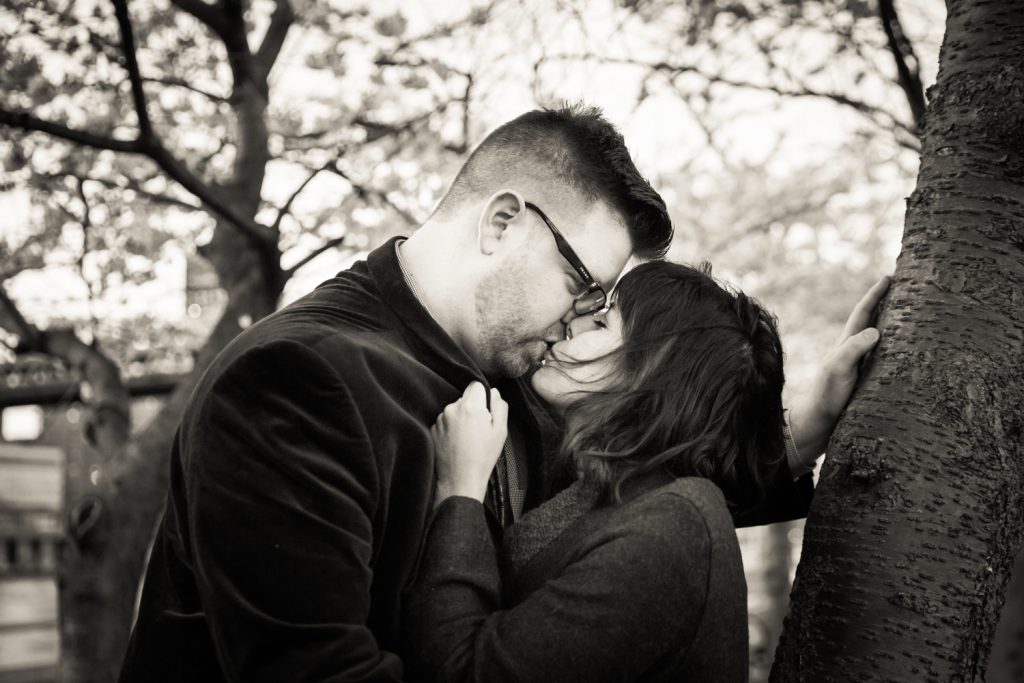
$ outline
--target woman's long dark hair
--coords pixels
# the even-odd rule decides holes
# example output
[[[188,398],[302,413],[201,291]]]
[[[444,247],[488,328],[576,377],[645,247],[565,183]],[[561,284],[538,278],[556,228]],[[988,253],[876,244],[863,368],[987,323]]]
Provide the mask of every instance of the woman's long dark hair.
[[[626,273],[617,286],[615,304],[623,319],[623,346],[617,351],[610,386],[583,396],[567,408],[567,433],[562,445],[562,461],[599,489],[602,503],[618,502],[624,484],[663,467],[676,477],[693,476],[709,478],[722,489],[731,506],[743,508],[757,503],[763,496],[764,484],[775,472],[784,452],[782,399],[783,353],[774,317],[753,299],[724,287],[712,278],[708,263],[698,268],[661,261],[643,264]]]

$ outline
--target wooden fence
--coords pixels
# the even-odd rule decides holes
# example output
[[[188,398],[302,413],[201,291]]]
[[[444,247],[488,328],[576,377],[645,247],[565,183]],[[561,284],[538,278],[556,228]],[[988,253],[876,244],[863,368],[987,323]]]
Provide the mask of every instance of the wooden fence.
[[[58,448],[0,443],[0,683],[38,683],[55,680],[59,658],[59,628],[56,577],[57,559],[63,537],[64,453]]]

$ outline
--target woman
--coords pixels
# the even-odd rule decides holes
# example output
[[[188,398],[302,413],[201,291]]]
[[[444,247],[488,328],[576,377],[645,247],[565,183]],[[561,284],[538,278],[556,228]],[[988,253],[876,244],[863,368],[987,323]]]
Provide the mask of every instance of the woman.
[[[552,349],[546,362],[530,380],[538,394],[564,413],[567,430],[561,453],[564,467],[574,482],[549,502],[525,515],[507,534],[499,556],[488,529],[483,504],[488,479],[505,441],[507,408],[493,389],[488,411],[484,387],[476,383],[441,415],[433,430],[437,454],[437,504],[408,611],[414,655],[410,664],[413,676],[436,681],[746,681],[747,672],[746,586],[729,507],[756,503],[783,450],[782,351],[773,317],[745,294],[728,292],[711,278],[709,270],[657,261],[639,266],[621,278],[612,307]]]

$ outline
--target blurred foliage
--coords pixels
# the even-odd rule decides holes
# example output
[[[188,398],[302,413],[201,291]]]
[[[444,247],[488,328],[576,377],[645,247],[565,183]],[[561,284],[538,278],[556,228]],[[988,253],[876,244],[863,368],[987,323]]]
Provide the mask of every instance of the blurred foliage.
[[[712,259],[719,273],[763,298],[780,313],[792,355],[817,356],[858,295],[894,258],[903,208],[899,199],[910,191],[916,164],[914,128],[872,0],[685,2],[646,0],[492,3],[425,7],[415,3],[299,0],[292,4],[296,18],[270,79],[268,123],[270,154],[257,220],[279,228],[283,265],[295,264],[332,239],[344,238],[344,246],[321,257],[332,265],[395,234],[410,231],[426,217],[469,148],[491,127],[524,109],[578,97],[602,103],[638,151],[638,161],[668,198],[679,232],[674,259]],[[0,145],[0,187],[11,197],[28,195],[27,209],[3,218],[0,274],[33,322],[70,318],[80,331],[103,342],[124,325],[141,339],[164,312],[139,310],[128,302],[179,286],[153,283],[209,239],[215,222],[193,197],[143,157],[92,149],[39,134],[7,129]],[[136,124],[118,31],[109,2],[13,0],[0,9],[0,67],[4,74],[0,108],[127,140]],[[226,180],[235,157],[236,113],[232,106],[232,76],[224,44],[194,17],[165,0],[130,5],[153,128],[175,156],[212,188]],[[922,0],[899,3],[906,30],[918,48],[926,81],[940,37],[942,9]],[[276,4],[269,0],[245,4],[250,46],[258,46]],[[190,326],[182,309],[174,325]],[[58,282],[56,293],[38,282]]]

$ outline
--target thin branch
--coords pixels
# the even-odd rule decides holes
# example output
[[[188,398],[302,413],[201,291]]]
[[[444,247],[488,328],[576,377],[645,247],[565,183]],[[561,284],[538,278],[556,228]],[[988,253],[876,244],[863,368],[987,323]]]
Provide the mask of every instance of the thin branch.
[[[197,93],[215,102],[222,103],[227,103],[230,98],[216,94],[195,86],[180,78],[167,76],[169,77],[143,77],[141,81],[155,83],[167,86],[178,87]]]
[[[73,129],[61,124],[40,119],[27,112],[17,112],[0,109],[0,124],[24,130],[42,132],[64,140],[88,147],[127,153],[145,153],[138,140],[122,140],[94,134],[89,132]]]
[[[360,114],[346,124],[358,127],[366,130],[366,138],[360,142],[371,143],[390,136],[397,136],[403,133],[411,131],[417,126],[429,120],[430,117],[447,110],[458,98],[443,102],[430,110],[404,121],[392,124],[375,121]],[[320,146],[332,146],[336,143],[332,140],[323,140],[329,136],[338,134],[344,124],[330,125],[322,129],[300,133],[293,133],[288,131],[274,130],[273,134],[281,137],[288,143],[294,143],[287,147],[288,150],[298,149],[305,150]]]
[[[283,276],[285,280],[290,278],[300,269],[322,254],[343,244],[346,238],[345,236],[341,236],[329,240],[305,256],[297,263],[284,271]]]
[[[924,88],[920,78],[919,63],[914,52],[912,44],[903,31],[895,8],[893,0],[879,0],[879,10],[882,23],[887,39],[889,49],[895,60],[899,85],[907,97],[917,131],[922,130],[926,104]],[[908,60],[912,61],[913,65],[908,64]]]
[[[458,154],[464,154],[470,148],[470,127],[471,123],[470,110],[470,101],[474,84],[474,79],[472,73],[466,73],[466,85],[462,99],[462,142],[458,145],[449,145],[448,149]]]
[[[186,167],[161,146],[157,145],[149,155],[167,174],[216,213],[245,234],[259,251],[276,250],[276,238],[269,228],[246,218],[233,207],[219,198],[215,190],[190,173]]]
[[[419,43],[425,42],[453,35],[457,30],[469,26],[486,24],[490,19],[498,2],[491,2],[485,6],[471,8],[469,13],[459,19],[449,23],[436,26],[429,31],[425,33],[407,38],[398,43],[392,51],[396,52],[401,51]]]
[[[294,16],[289,0],[278,0],[271,17],[269,26],[255,55],[256,62],[265,81],[278,57],[285,40],[288,31],[293,22]]]
[[[375,121],[361,115],[353,119],[352,123],[365,129],[366,135],[364,142],[370,143],[386,137],[399,135],[403,133],[412,131],[415,127],[427,121],[433,116],[446,110],[456,100],[452,99],[443,104],[414,117],[395,124],[388,124]]]
[[[130,191],[155,203],[176,207],[192,211],[204,210],[202,206],[193,204],[173,196],[165,194],[153,192],[146,189],[139,183],[133,179],[129,177],[127,184],[123,185],[112,180],[88,176],[81,179],[96,182],[114,190]]]
[[[371,196],[375,197],[391,208],[411,226],[416,226],[420,222],[406,210],[394,203],[383,191],[368,187],[353,180],[340,166],[336,161],[328,169],[349,183],[358,196],[364,199]]]
[[[750,235],[767,232],[772,224],[792,220],[808,212],[825,207],[831,198],[831,194],[823,198],[811,197],[796,206],[784,207],[780,210],[774,212],[766,218],[762,216],[735,230],[711,246],[707,253],[714,256],[721,250]]]
[[[90,249],[90,237],[93,227],[89,200],[85,191],[84,182],[81,178],[76,178],[76,187],[79,198],[83,205],[82,216],[79,220],[83,231],[82,250],[77,262],[79,276],[86,286],[88,294],[89,311],[93,328],[98,327],[99,322],[95,313],[95,301],[98,289],[102,292],[102,279],[97,289],[86,275],[85,261]]]
[[[583,54],[579,55],[560,55],[549,57],[550,61],[557,60],[561,61],[582,60],[597,61],[601,63],[630,65],[667,73],[673,76],[690,73],[700,76],[712,83],[716,83],[738,88],[745,88],[774,93],[782,97],[815,97],[829,99],[854,109],[872,119],[877,125],[893,128],[916,137],[915,131],[909,126],[896,118],[887,111],[840,93],[816,90],[803,83],[799,83],[800,89],[788,89],[772,84],[761,84],[735,80],[715,74],[708,74],[696,66],[671,64],[666,62],[650,62],[621,58],[611,58]]]
[[[36,172],[36,177],[54,180],[61,180],[65,178],[75,178],[82,182],[95,182],[109,189],[120,191],[131,191],[155,203],[178,207],[192,211],[199,211],[204,209],[201,205],[195,205],[173,196],[154,192],[147,190],[137,180],[125,175],[127,182],[123,184],[111,179],[77,174],[67,170],[55,173]]]
[[[127,0],[113,0],[116,19],[120,29],[122,50],[125,58],[125,67],[128,72],[131,88],[134,108],[136,112],[140,132],[139,139],[141,144],[145,146],[155,137],[146,107],[146,103],[142,80],[138,64],[133,33],[127,6]]]
[[[310,174],[291,195],[282,207],[278,211],[277,215],[274,222],[271,227],[274,232],[278,232],[283,218],[290,213],[291,206],[298,196],[316,176],[324,171],[330,169],[336,162],[332,159],[320,167],[313,170]]]

